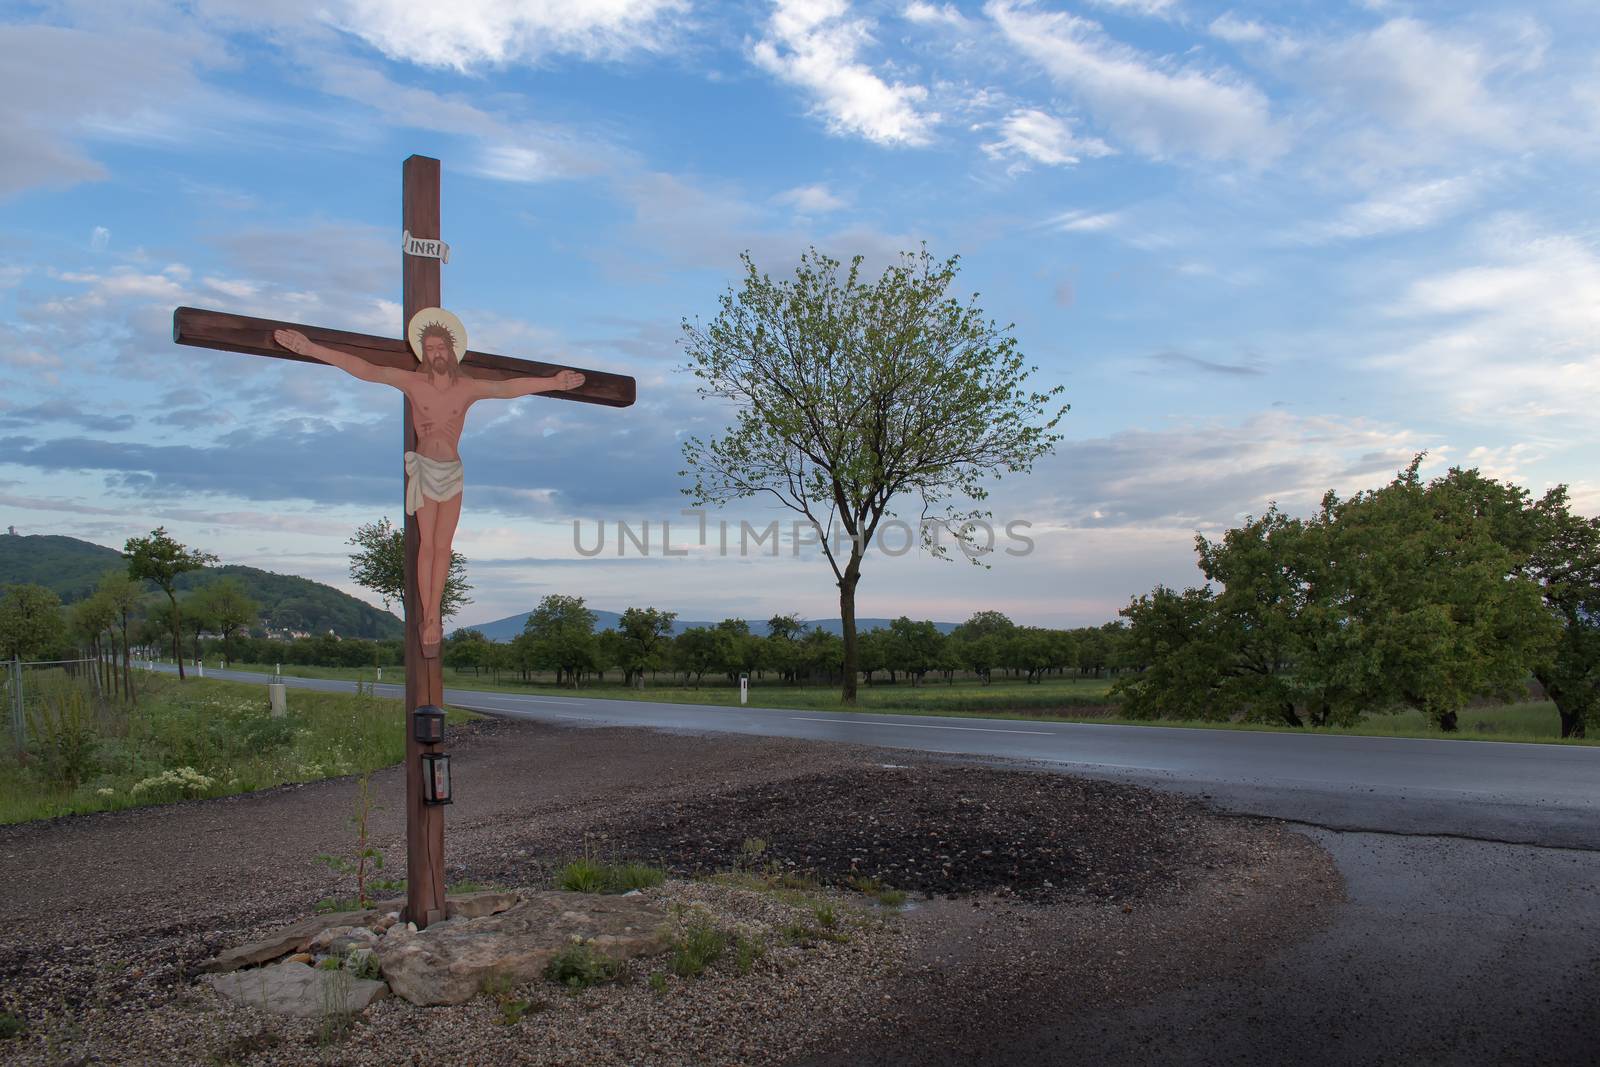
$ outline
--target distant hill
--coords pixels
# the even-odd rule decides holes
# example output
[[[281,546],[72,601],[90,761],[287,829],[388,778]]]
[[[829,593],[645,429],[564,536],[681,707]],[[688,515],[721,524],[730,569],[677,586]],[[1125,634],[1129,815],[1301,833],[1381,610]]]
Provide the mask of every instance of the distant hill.
[[[227,565],[186,573],[178,581],[179,591],[191,591],[226,577],[235,578],[261,607],[263,623],[273,628],[320,633],[331,630],[343,637],[382,639],[402,637],[403,629],[400,619],[330,586],[298,576],[284,575],[247,566]],[[120,551],[67,536],[0,534],[0,584],[33,583],[52,589],[68,604],[89,596],[105,571],[122,569],[125,565]]]
[[[530,612],[524,612],[487,623],[461,628],[477,630],[491,641],[509,641],[520,635]],[[592,608],[596,616],[595,631],[615,629],[620,621],[620,613]],[[830,633],[839,634],[843,631],[840,619],[805,620],[805,628],[820,627]],[[892,620],[885,618],[862,618],[857,620],[858,633],[888,627]],[[674,636],[690,628],[715,626],[715,621],[678,619],[674,625]],[[766,635],[765,619],[749,621],[751,632]],[[958,624],[939,621],[936,626],[942,633],[949,633]]]

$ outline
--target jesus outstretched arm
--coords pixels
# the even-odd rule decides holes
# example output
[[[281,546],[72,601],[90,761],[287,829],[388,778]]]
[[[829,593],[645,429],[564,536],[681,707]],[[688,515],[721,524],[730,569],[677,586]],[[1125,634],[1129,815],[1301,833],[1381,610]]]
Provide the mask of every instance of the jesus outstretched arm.
[[[531,376],[484,382],[479,385],[480,394],[486,398],[509,399],[542,393],[571,391],[580,388],[585,380],[584,374],[570,370],[562,370],[552,376]]]
[[[345,352],[315,343],[298,330],[278,329],[272,335],[279,345],[299,355],[309,357],[339,368],[356,377],[368,381],[399,387],[411,376],[409,372],[374,364]]]

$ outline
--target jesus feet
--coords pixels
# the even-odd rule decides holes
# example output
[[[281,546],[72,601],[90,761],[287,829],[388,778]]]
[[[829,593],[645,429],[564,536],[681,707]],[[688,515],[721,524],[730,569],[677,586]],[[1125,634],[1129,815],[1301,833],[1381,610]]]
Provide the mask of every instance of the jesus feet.
[[[422,630],[421,641],[422,652],[425,658],[437,658],[442,638],[442,625],[437,619],[425,623]]]

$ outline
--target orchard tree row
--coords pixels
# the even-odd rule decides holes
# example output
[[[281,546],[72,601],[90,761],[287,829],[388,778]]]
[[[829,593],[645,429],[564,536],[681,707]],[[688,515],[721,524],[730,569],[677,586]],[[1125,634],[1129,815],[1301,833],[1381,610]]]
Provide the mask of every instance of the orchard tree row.
[[[560,683],[573,685],[617,670],[626,684],[642,686],[646,677],[666,673],[686,683],[702,684],[707,679],[734,681],[742,674],[792,684],[840,684],[845,662],[842,637],[818,627],[806,627],[796,615],[774,615],[759,634],[743,619],[728,619],[711,626],[687,628],[674,636],[676,614],[651,608],[628,608],[614,630],[594,631],[595,616],[578,596],[550,595],[528,616],[523,633],[509,643],[492,643],[475,630],[459,631],[448,640],[443,653],[446,665],[455,669],[514,673],[526,679],[537,673],[554,673]],[[998,670],[1036,683],[1051,673],[1100,676],[1120,665],[1125,631],[1121,623],[1075,630],[1053,630],[1017,625],[997,611],[979,612],[947,636],[932,622],[898,618],[885,628],[861,633],[858,662],[861,676],[869,685],[882,681],[921,684],[931,676],[951,682],[961,672],[988,682]]]

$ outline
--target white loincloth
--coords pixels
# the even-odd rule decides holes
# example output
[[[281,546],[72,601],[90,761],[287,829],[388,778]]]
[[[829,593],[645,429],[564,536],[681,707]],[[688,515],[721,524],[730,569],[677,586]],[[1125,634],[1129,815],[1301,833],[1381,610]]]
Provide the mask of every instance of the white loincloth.
[[[406,478],[405,509],[407,514],[415,514],[426,499],[442,502],[447,501],[461,494],[464,484],[464,471],[460,460],[437,460],[413,451],[403,453]]]

